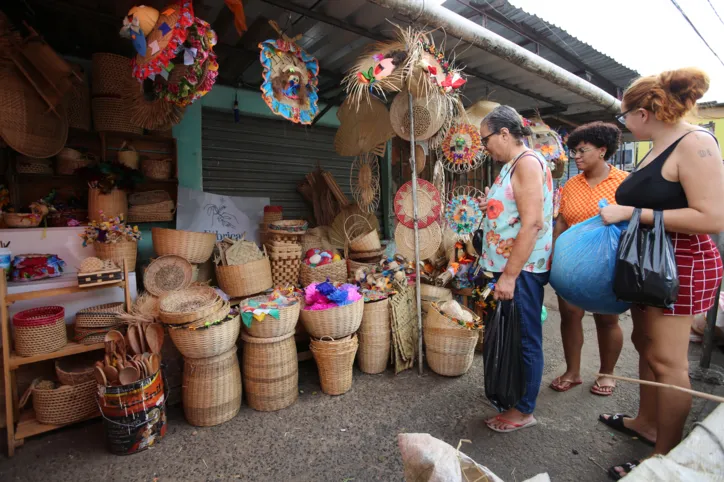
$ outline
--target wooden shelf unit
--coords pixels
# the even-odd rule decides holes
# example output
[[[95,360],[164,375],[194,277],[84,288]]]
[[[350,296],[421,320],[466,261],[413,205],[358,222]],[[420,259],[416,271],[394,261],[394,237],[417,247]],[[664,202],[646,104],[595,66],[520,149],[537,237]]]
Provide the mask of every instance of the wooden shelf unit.
[[[34,412],[30,409],[25,410],[21,413],[18,405],[19,397],[15,374],[15,370],[22,366],[43,361],[55,359],[76,354],[104,349],[104,343],[98,343],[90,345],[84,345],[73,342],[54,352],[25,357],[21,357],[15,354],[12,349],[10,322],[7,308],[15,302],[63,295],[81,292],[86,292],[113,287],[118,287],[124,290],[125,307],[131,307],[130,291],[127,283],[128,275],[127,267],[124,262],[123,271],[123,280],[117,283],[101,285],[96,287],[81,288],[77,286],[42,290],[13,294],[7,294],[7,282],[4,276],[0,275],[0,337],[2,341],[5,411],[4,417],[6,422],[8,453],[8,457],[14,456],[15,448],[23,445],[25,438],[57,429],[67,425],[60,425],[42,424],[35,419]]]

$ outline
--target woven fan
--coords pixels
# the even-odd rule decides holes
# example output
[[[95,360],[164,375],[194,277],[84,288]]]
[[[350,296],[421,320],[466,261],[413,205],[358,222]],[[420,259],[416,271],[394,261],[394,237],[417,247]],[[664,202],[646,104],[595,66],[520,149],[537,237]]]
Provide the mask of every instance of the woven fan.
[[[456,173],[468,172],[479,167],[485,159],[487,152],[482,145],[479,128],[471,124],[461,122],[456,124],[450,129],[441,146],[443,165],[448,171]]]
[[[413,110],[415,137],[416,141],[427,140],[437,133],[445,121],[448,107],[443,95],[433,93],[429,97],[419,98],[413,98]],[[390,110],[390,120],[392,127],[397,135],[406,140],[410,140],[410,132],[411,116],[409,110],[408,90],[402,90],[393,101]]]
[[[445,219],[448,225],[457,236],[459,240],[466,242],[478,227],[482,221],[483,213],[479,206],[479,199],[483,197],[483,193],[477,189],[471,186],[460,186],[454,190],[445,210]]]
[[[389,120],[389,113],[385,105],[375,97],[358,105],[353,104],[352,97],[348,97],[337,112],[337,116],[340,121],[340,126],[337,131],[334,142],[335,150],[341,156],[355,156],[364,154],[373,150],[381,145],[383,150],[386,142],[395,135]]]
[[[376,155],[368,153],[357,157],[352,164],[350,172],[350,184],[352,187],[352,193],[360,209],[368,213],[374,213],[377,209],[380,199],[380,186],[379,165]]]

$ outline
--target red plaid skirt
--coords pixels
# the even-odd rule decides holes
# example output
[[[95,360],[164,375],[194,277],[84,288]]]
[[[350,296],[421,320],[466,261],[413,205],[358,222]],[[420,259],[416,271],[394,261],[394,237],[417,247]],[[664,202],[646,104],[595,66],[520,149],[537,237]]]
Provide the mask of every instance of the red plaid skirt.
[[[722,260],[716,247],[709,235],[690,235],[678,233],[670,233],[674,249],[680,283],[680,288],[677,301],[672,310],[664,310],[665,315],[689,316],[707,312],[714,305],[718,289],[722,279]]]

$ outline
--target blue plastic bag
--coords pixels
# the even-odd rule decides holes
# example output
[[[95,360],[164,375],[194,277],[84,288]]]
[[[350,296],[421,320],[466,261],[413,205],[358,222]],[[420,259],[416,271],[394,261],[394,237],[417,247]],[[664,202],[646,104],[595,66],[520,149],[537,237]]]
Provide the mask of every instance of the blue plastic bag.
[[[609,314],[621,314],[630,308],[630,303],[618,301],[613,289],[618,247],[621,234],[627,227],[626,222],[606,226],[601,217],[597,215],[566,230],[556,241],[550,276],[550,283],[560,297],[572,304],[592,313]],[[600,208],[608,205],[607,201],[603,200],[599,202]]]

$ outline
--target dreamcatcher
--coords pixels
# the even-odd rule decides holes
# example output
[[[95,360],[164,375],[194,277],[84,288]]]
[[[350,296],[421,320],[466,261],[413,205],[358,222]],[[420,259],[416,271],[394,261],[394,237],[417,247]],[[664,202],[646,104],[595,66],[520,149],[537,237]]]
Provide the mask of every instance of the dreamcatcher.
[[[441,148],[444,169],[454,173],[459,173],[468,172],[479,167],[485,160],[488,155],[482,144],[479,129],[471,124],[461,122],[452,127],[443,141]]]
[[[464,242],[468,241],[473,233],[479,226],[483,218],[483,213],[479,205],[479,199],[483,198],[483,193],[479,190],[471,186],[460,186],[453,191],[445,211],[445,218],[448,225],[458,238],[460,240]]]
[[[350,182],[353,196],[362,211],[368,213],[374,213],[377,209],[380,199],[380,183],[379,166],[377,156],[371,153],[367,153],[356,157],[352,164],[350,171]]]

